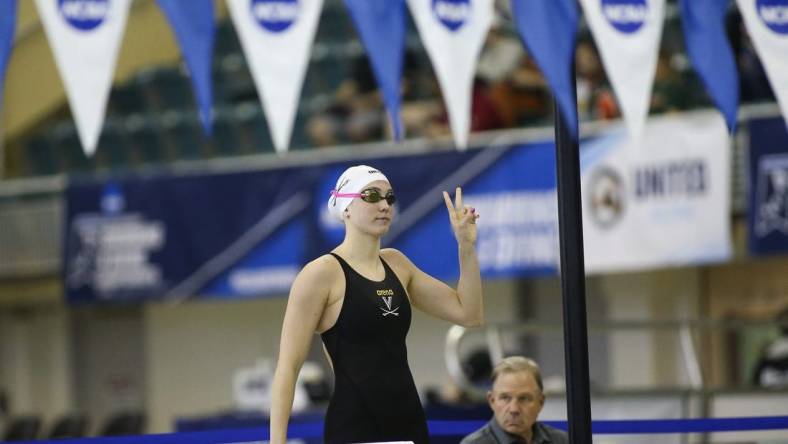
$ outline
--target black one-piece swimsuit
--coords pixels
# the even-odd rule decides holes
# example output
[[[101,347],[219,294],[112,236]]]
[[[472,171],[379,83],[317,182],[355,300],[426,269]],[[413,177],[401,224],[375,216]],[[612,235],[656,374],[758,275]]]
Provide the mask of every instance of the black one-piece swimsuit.
[[[418,444],[429,443],[426,420],[407,360],[406,336],[411,323],[411,309],[407,295],[400,281],[385,261],[381,260],[385,270],[384,281],[372,281],[360,275],[340,257],[332,253],[342,266],[346,284],[345,296],[336,324],[321,335],[331,360],[335,376],[335,386],[325,417],[324,441],[329,444],[340,444],[387,441],[412,441]]]

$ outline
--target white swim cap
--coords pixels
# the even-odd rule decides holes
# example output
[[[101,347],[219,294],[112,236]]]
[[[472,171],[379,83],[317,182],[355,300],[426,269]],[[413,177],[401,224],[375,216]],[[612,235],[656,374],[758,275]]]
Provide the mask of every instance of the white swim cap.
[[[385,175],[375,168],[365,165],[358,165],[349,168],[343,172],[338,179],[334,188],[328,200],[327,206],[330,213],[342,221],[342,214],[356,196],[346,196],[360,193],[369,183],[380,180],[389,182]]]

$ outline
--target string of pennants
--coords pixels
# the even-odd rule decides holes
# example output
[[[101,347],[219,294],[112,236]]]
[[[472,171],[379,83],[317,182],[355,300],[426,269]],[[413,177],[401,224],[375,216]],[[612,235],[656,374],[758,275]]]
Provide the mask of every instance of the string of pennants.
[[[565,120],[576,136],[578,124],[574,88],[571,75],[579,16],[584,13],[632,138],[640,136],[647,118],[665,12],[664,0],[511,0],[512,12],[521,39],[543,73]],[[400,87],[405,39],[406,7],[410,11],[435,71],[444,97],[453,139],[458,149],[466,148],[469,133],[472,83],[479,54],[494,18],[494,0],[344,0],[367,53],[397,141],[404,137],[400,116]],[[324,0],[225,0],[249,65],[277,152],[288,150],[301,90]],[[113,71],[132,0],[34,0],[59,70],[84,151],[90,156],[95,151],[103,123]],[[724,115],[730,131],[734,132],[740,92],[733,52],[725,34],[724,17],[730,0],[680,0],[680,13],[689,58],[718,109]],[[189,73],[204,130],[211,135],[212,107],[211,67],[215,32],[214,0],[156,0],[174,31]],[[782,111],[788,123],[788,0],[735,0],[763,65]],[[12,49],[18,0],[0,0],[0,87]]]

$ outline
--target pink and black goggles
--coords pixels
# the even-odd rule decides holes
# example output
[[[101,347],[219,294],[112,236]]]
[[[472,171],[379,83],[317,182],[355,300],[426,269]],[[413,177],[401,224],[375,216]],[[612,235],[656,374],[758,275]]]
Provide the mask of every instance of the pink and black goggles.
[[[358,193],[341,193],[335,190],[331,190],[331,195],[338,198],[359,198],[364,201],[370,203],[376,203],[384,200],[391,206],[397,201],[393,191],[390,191],[384,195],[376,189],[368,189]]]

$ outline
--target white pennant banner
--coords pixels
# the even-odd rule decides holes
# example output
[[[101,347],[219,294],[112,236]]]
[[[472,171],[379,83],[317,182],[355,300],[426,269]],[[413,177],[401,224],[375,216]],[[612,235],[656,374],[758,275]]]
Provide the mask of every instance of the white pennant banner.
[[[738,0],[738,5],[755,48],[764,67],[786,123],[788,125],[788,0]]]
[[[119,47],[127,20],[130,0],[36,0],[36,5],[59,71],[61,75],[83,149],[87,155],[92,155],[95,151],[101,131]]]
[[[631,136],[640,137],[648,115],[664,18],[665,0],[580,0],[606,70]]]
[[[472,99],[472,84],[479,55],[493,19],[493,0],[408,0],[409,7],[436,73],[447,109],[450,125],[455,143],[459,149],[466,149],[470,125]]]
[[[285,152],[289,146],[298,103],[322,6],[324,0],[227,0],[230,14],[237,32],[257,88],[277,152]]]

